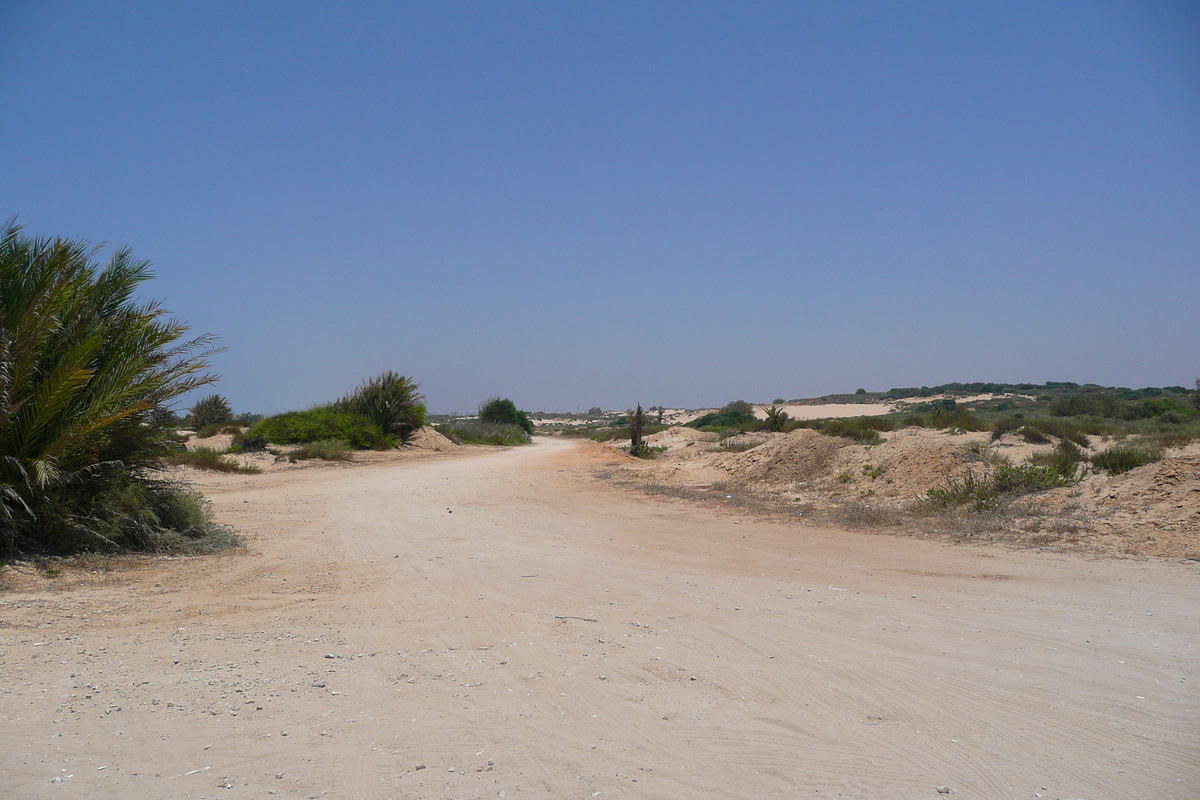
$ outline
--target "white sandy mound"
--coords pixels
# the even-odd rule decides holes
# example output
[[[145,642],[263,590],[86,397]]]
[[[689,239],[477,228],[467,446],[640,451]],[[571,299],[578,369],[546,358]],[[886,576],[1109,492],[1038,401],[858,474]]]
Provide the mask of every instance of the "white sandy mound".
[[[873,416],[887,414],[894,410],[894,403],[842,403],[838,404],[800,405],[783,404],[778,407],[787,413],[792,419],[803,420],[834,418],[845,418],[865,416]],[[754,406],[754,415],[760,419],[767,419],[766,410],[768,405]]]
[[[454,442],[430,427],[423,427],[413,434],[407,443],[407,447],[437,451],[444,451],[454,449],[458,447]]]
[[[1096,492],[1099,496],[1095,502],[1102,509],[1128,514],[1130,522],[1138,522],[1150,525],[1163,531],[1190,532],[1195,538],[1200,531],[1200,455],[1182,455],[1167,458],[1111,478],[1103,485],[1097,485]]]
[[[849,444],[848,440],[823,435],[811,429],[799,429],[742,453],[716,455],[713,465],[738,479],[760,481],[774,484],[811,480],[825,473],[836,451]]]
[[[195,450],[199,448],[209,448],[217,450],[219,452],[225,452],[232,444],[233,434],[218,434],[213,436],[205,438],[200,438],[192,436],[187,440],[186,447],[190,450]]]
[[[664,447],[670,450],[686,447],[697,442],[715,442],[718,438],[717,433],[700,431],[692,428],[679,426],[669,428],[652,435],[645,437],[645,441],[656,447]]]

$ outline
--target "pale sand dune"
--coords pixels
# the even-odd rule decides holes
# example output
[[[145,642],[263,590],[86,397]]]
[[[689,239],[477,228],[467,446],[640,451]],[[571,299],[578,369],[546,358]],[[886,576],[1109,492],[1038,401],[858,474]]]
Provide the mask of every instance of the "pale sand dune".
[[[791,418],[801,420],[832,418],[841,418],[882,415],[889,413],[894,409],[894,405],[886,403],[860,404],[843,404],[797,405],[784,405],[780,406]],[[755,406],[755,414],[760,419],[766,419],[766,410],[771,404]]]
[[[937,797],[941,785],[960,798],[1195,798],[1200,790],[1200,753],[1196,724],[1200,671],[1195,564],[1109,560],[959,546],[761,521],[722,509],[630,495],[589,478],[601,460],[619,456],[592,443],[544,438],[533,446],[505,451],[464,449],[346,467],[239,476],[200,476],[221,517],[248,534],[249,552],[194,560],[168,560],[107,576],[69,570],[53,579],[26,568],[0,596],[0,714],[0,761],[6,798],[310,797],[351,798],[600,798]]]

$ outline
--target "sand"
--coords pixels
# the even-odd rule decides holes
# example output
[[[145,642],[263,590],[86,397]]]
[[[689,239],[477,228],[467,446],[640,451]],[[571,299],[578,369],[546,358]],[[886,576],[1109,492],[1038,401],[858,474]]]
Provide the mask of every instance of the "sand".
[[[384,460],[250,475],[196,475],[221,518],[246,533],[247,550],[213,558],[137,560],[96,573],[75,566],[52,578],[31,566],[4,570],[0,602],[0,766],[6,798],[521,798],[940,797],[938,786],[958,798],[1193,798],[1200,794],[1198,563],[1087,558],[831,530],[753,518],[726,508],[639,496],[593,476],[620,455],[595,443],[541,437],[532,447],[394,453]]]

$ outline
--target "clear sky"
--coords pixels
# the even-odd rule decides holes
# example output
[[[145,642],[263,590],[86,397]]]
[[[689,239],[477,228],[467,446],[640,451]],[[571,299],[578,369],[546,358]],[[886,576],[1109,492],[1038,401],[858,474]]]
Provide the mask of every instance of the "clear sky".
[[[418,379],[433,411],[468,411],[497,393],[535,411],[654,405],[698,406],[955,381],[1074,381],[1138,386],[1189,384],[1200,374],[1200,5],[1194,2],[594,3],[137,3],[0,1],[0,219],[16,215],[29,233],[129,245],[157,269],[148,291],[198,331],[222,336],[218,389],[238,411],[275,412],[329,401],[388,368]]]

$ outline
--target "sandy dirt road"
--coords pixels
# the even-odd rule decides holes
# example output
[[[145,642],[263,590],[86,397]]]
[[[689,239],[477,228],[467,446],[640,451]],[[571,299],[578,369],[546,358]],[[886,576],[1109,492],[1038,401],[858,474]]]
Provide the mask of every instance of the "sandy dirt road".
[[[264,475],[203,477],[220,516],[249,535],[249,553],[162,562],[81,584],[12,587],[0,597],[0,798],[760,798],[765,797],[938,798],[942,786],[956,798],[1195,798],[1200,795],[1200,566],[959,547],[913,539],[819,530],[622,492],[589,477],[599,455],[592,446],[547,438],[531,447]]]

